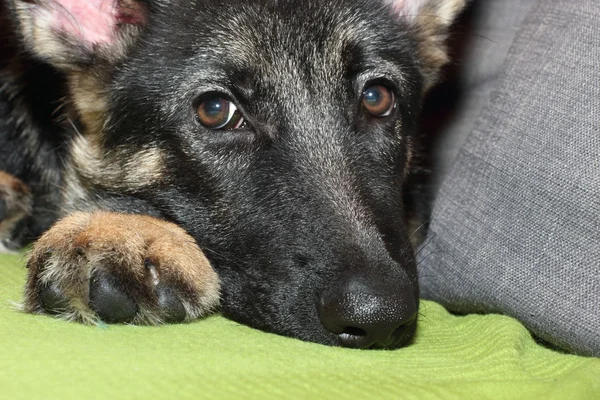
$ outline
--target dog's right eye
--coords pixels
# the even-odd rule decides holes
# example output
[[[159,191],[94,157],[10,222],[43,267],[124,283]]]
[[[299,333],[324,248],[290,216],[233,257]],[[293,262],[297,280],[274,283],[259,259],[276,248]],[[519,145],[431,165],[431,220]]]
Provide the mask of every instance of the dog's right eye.
[[[230,129],[236,129],[242,127],[245,121],[243,117],[237,108],[232,102],[225,98],[217,97],[212,97],[201,102],[196,109],[196,120],[202,125],[207,128],[215,130],[221,129],[225,130]]]

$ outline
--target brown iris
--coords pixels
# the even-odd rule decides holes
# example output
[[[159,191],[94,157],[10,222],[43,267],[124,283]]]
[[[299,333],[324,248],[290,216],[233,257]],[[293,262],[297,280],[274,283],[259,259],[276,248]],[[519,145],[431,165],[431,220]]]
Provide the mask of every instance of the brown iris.
[[[392,91],[386,87],[381,85],[373,85],[368,87],[363,91],[362,100],[362,105],[370,115],[378,117],[385,117],[391,114],[395,106],[395,97]]]
[[[204,127],[211,129],[235,129],[240,127],[244,123],[244,119],[234,104],[226,98],[217,97],[213,97],[205,100],[198,105],[196,112],[197,119]]]

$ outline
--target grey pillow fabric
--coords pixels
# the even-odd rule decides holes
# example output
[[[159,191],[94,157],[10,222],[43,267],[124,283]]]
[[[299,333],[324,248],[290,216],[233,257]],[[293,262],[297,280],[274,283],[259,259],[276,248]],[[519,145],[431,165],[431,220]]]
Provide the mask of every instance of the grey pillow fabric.
[[[600,9],[597,0],[537,2],[524,20],[502,65],[501,73],[469,135],[441,184],[435,203],[428,236],[419,252],[420,283],[423,297],[437,301],[456,312],[499,312],[518,318],[537,336],[566,350],[585,355],[600,356]]]
[[[452,75],[447,78],[459,96],[453,99],[451,104],[446,104],[453,116],[443,129],[443,133],[433,145],[433,154],[435,158],[435,177],[437,181],[446,173],[472,130],[490,94],[503,70],[503,65],[514,39],[524,20],[538,0],[479,0],[470,3],[470,6],[456,28],[452,39],[459,44],[459,50],[452,50],[453,56]]]

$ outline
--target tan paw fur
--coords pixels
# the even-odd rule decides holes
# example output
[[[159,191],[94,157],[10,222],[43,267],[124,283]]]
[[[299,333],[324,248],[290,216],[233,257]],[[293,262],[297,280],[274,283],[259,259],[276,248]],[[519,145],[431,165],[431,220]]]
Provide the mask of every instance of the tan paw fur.
[[[136,305],[135,315],[128,322],[136,324],[157,324],[166,321],[165,312],[161,307],[158,288],[168,287],[170,292],[181,304],[185,310],[185,321],[194,320],[210,312],[219,304],[219,282],[216,274],[192,237],[175,224],[147,216],[104,212],[84,213],[79,211],[59,221],[35,243],[28,262],[28,280],[26,285],[24,311],[37,313],[50,312],[56,314],[61,318],[89,323],[98,321],[100,312],[94,308],[92,288],[94,276],[108,276],[115,287]],[[48,288],[61,295],[61,306],[53,310],[48,295]]]

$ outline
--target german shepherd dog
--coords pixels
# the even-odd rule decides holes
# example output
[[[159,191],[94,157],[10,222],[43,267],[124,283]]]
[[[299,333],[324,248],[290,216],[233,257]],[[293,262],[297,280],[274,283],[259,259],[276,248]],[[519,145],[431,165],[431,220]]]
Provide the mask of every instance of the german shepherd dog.
[[[5,248],[15,248],[36,238],[28,262],[23,310],[83,322],[154,324],[195,320],[219,307],[225,316],[258,329],[329,345],[363,348],[395,348],[409,342],[415,331],[419,296],[415,258],[404,217],[403,186],[411,162],[417,118],[423,94],[433,85],[447,57],[444,41],[450,24],[465,4],[459,0],[0,0],[0,221],[0,237]]]

